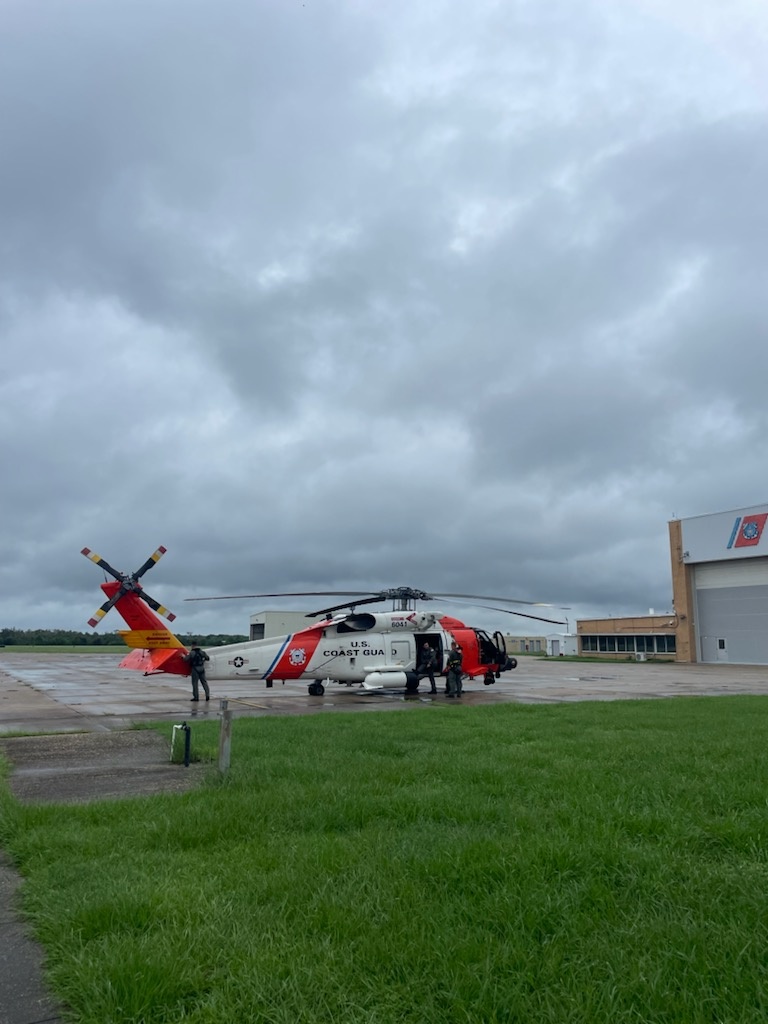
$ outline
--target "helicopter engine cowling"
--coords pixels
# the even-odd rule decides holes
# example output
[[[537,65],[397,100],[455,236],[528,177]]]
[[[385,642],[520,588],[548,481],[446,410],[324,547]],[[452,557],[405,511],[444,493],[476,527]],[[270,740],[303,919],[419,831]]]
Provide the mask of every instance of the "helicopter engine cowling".
[[[373,690],[385,688],[399,688],[408,686],[408,676],[413,674],[402,671],[395,671],[389,672],[375,671],[370,673],[363,679],[362,686],[368,690]]]

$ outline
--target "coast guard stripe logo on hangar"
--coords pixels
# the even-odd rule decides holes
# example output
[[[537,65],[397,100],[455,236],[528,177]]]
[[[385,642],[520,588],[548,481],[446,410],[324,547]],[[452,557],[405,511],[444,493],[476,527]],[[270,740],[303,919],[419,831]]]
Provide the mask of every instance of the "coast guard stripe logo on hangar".
[[[768,513],[758,513],[736,518],[727,546],[728,550],[734,547],[758,546],[766,521],[768,517]]]

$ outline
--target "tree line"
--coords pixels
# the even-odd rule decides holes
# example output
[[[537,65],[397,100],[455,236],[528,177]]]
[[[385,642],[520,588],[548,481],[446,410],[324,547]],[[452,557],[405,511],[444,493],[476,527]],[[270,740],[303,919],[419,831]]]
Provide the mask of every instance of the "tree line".
[[[0,646],[24,645],[29,646],[91,646],[95,647],[119,645],[124,642],[117,632],[106,633],[84,632],[55,629],[38,629],[24,630],[12,628],[0,628]],[[179,639],[187,646],[194,642],[204,647],[212,647],[232,643],[243,642],[248,638],[244,635],[214,634],[177,634]]]

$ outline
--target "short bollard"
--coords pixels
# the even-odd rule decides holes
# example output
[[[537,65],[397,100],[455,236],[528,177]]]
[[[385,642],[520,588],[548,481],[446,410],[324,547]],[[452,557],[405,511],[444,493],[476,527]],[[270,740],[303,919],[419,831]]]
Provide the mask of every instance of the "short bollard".
[[[183,762],[185,767],[189,767],[190,761],[191,737],[191,729],[185,721],[180,725],[173,725],[171,749],[171,761],[173,762],[175,758],[176,742],[178,732],[184,732],[184,758]]]
[[[228,709],[228,699],[223,699],[220,701],[221,723],[218,766],[220,772],[225,773],[229,770],[230,764],[231,746],[232,712]]]

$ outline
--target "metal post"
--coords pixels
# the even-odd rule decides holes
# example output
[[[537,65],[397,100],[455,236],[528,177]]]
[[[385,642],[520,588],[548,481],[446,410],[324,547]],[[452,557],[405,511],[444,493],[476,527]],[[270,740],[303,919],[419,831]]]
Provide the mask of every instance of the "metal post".
[[[220,700],[221,723],[218,766],[220,772],[225,773],[229,770],[230,765],[231,745],[232,717],[232,712],[228,708],[228,699]]]

